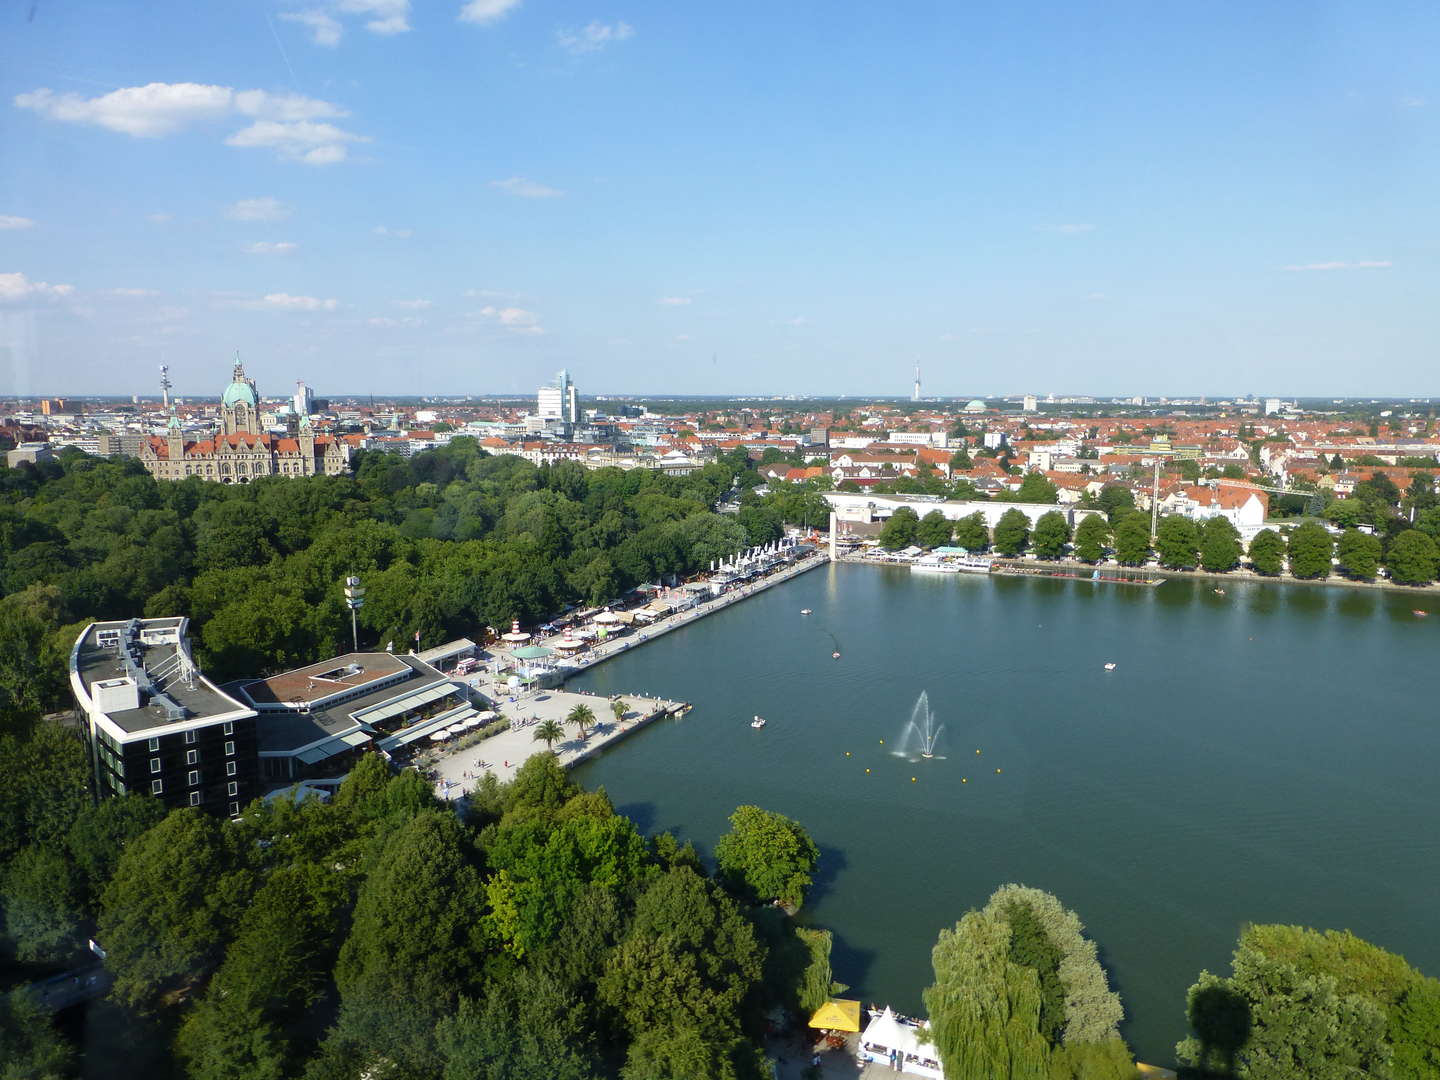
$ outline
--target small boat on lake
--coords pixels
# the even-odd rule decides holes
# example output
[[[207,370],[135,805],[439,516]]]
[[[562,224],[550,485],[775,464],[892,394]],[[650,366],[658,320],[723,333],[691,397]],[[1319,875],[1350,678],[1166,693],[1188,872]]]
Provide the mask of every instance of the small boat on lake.
[[[806,608],[805,609],[801,609],[800,613],[803,617],[812,614],[812,609]]]
[[[751,722],[750,726],[755,729],[761,729],[766,725],[767,721],[756,714]]]
[[[1109,671],[1115,670],[1117,666],[1115,662],[1108,662],[1104,664],[1104,670]]]
[[[1428,616],[1429,612],[1421,609],[1412,609],[1412,615],[1423,618]]]

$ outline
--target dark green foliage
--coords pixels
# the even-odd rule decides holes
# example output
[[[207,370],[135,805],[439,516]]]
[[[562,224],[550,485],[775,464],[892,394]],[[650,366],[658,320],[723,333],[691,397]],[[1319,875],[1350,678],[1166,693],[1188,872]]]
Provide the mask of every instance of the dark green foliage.
[[[1304,579],[1324,578],[1330,575],[1333,544],[1331,536],[1323,527],[1313,522],[1306,522],[1295,529],[1288,538],[1288,555],[1291,575]]]
[[[954,523],[953,540],[955,545],[974,553],[984,552],[989,547],[990,536],[983,512],[978,511]]]
[[[1016,501],[1031,503],[1045,503],[1054,504],[1058,502],[1058,491],[1053,482],[1039,472],[1030,472],[1025,475],[1015,496]]]
[[[1149,521],[1140,513],[1132,513],[1121,518],[1114,530],[1114,546],[1116,559],[1123,565],[1132,566],[1143,565],[1151,555]]]
[[[1033,553],[1040,558],[1057,559],[1063,556],[1071,536],[1071,530],[1063,514],[1058,511],[1050,511],[1040,516],[1035,524],[1032,540]]]
[[[764,902],[778,900],[789,907],[799,907],[811,882],[811,874],[819,857],[819,851],[802,826],[784,816],[749,805],[739,807],[730,817],[731,829],[716,845],[716,859],[723,876],[739,894],[752,900]]]
[[[900,506],[885,523],[878,537],[880,545],[888,550],[898,550],[916,543],[919,526],[919,518],[915,511],[908,506]]]
[[[147,795],[129,794],[123,796],[108,798],[82,810],[68,832],[67,841],[69,851],[78,871],[83,877],[86,890],[97,908],[100,892],[113,875],[120,858],[128,844],[162,820],[166,813],[162,802]]]
[[[599,1072],[593,1034],[585,1024],[583,1002],[551,977],[522,970],[511,979],[492,985],[481,1000],[462,998],[456,1012],[440,1022],[436,1033],[444,1060],[443,1080],[473,1080],[479,1076],[491,1080],[590,1080]]]
[[[1060,951],[1048,937],[1029,904],[1012,900],[1003,911],[1011,932],[1009,958],[1011,962],[1033,970],[1037,975],[1040,999],[1038,1026],[1040,1033],[1052,1047],[1060,1043],[1065,1023],[1064,988],[1059,978]]]
[[[1350,527],[1341,536],[1338,542],[1336,553],[1341,568],[1347,576],[1361,580],[1372,580],[1379,568],[1382,548],[1379,538]]]
[[[31,844],[57,851],[63,850],[71,827],[90,802],[87,791],[90,769],[84,741],[78,732],[44,722],[21,734],[0,735],[0,864],[21,848]]]
[[[1437,1080],[1440,1076],[1440,979],[1422,979],[1412,983],[1389,1010],[1389,1037],[1394,1052],[1393,1069],[1396,1080]]]
[[[1241,553],[1240,535],[1228,518],[1216,515],[1206,519],[1200,529],[1200,566],[1208,572],[1227,572],[1238,566]]]
[[[22,849],[4,867],[0,879],[0,907],[5,935],[11,940],[18,956],[23,961],[60,962],[69,958],[83,946],[85,917],[84,886],[73,864],[63,852],[32,845]]]
[[[1089,513],[1075,529],[1074,555],[1077,559],[1090,563],[1098,562],[1103,558],[1105,549],[1111,540],[1111,529],[1105,517]]]
[[[1174,569],[1195,567],[1199,560],[1199,535],[1194,523],[1190,519],[1177,515],[1166,515],[1160,519],[1157,527],[1155,548],[1163,566]]]
[[[1112,484],[1103,487],[1098,497],[1099,506],[1106,514],[1111,524],[1116,526],[1120,519],[1135,509],[1134,495],[1130,488],[1122,484]]]
[[[1281,574],[1286,550],[1284,538],[1273,529],[1263,529],[1249,543],[1248,556],[1252,566],[1257,573],[1269,576]]]
[[[222,831],[230,827],[198,810],[173,810],[164,820],[129,844],[121,856],[114,876],[102,894],[97,936],[108,952],[106,963],[115,976],[114,997],[133,1007],[153,1004],[161,992],[205,975],[217,964],[250,889],[249,875],[237,863]]]
[[[56,1031],[50,1017],[37,1007],[24,989],[17,989],[0,995],[0,1080],[63,1080],[71,1075],[73,1052]]]
[[[953,526],[940,510],[932,510],[921,519],[917,528],[916,541],[920,546],[931,548],[947,545],[951,542]]]
[[[998,520],[993,531],[993,541],[995,549],[999,554],[1011,557],[1017,556],[1025,550],[1029,543],[1029,519],[1024,512],[1016,509],[1006,511]]]
[[[1394,581],[1405,584],[1426,584],[1435,579],[1440,558],[1440,549],[1430,535],[1415,529],[1409,529],[1399,533],[1391,543],[1385,563]]]

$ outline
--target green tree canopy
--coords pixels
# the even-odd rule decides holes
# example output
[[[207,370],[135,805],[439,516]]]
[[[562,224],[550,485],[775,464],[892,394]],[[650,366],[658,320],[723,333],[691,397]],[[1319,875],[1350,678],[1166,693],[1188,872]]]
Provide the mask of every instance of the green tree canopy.
[[[1361,580],[1372,580],[1379,568],[1382,551],[1381,541],[1376,536],[1367,534],[1355,528],[1347,528],[1338,541],[1336,554],[1341,568],[1347,576]]]
[[[1216,515],[1206,519],[1200,529],[1200,566],[1208,572],[1227,572],[1239,565],[1241,548],[1239,532],[1227,517]]]
[[[1114,532],[1114,546],[1116,559],[1123,565],[1132,566],[1143,565],[1151,556],[1149,522],[1139,513],[1132,513],[1121,519]]]
[[[989,549],[990,535],[983,511],[977,511],[955,522],[953,537],[954,544],[972,553],[980,553]]]
[[[811,874],[819,857],[818,849],[802,826],[783,816],[749,804],[738,808],[730,817],[731,829],[720,840],[716,848],[716,858],[723,876],[742,894],[759,901],[779,900],[789,906],[799,906],[811,882]]]
[[[916,533],[916,541],[920,546],[931,548],[948,545],[952,537],[952,523],[939,509],[928,512],[919,522]]]
[[[1032,538],[1032,550],[1037,557],[1047,559],[1057,559],[1063,557],[1071,537],[1070,527],[1061,511],[1050,511],[1040,516],[1036,521]]]
[[[1179,515],[1165,515],[1159,521],[1156,534],[1156,551],[1163,566],[1171,568],[1194,568],[1199,563],[1199,535],[1193,521]]]
[[[1248,556],[1252,566],[1257,573],[1273,577],[1281,573],[1286,552],[1285,539],[1274,529],[1264,529],[1257,533],[1248,546]]]
[[[1403,584],[1426,584],[1435,579],[1440,556],[1440,550],[1430,536],[1416,529],[1408,529],[1398,534],[1391,543],[1386,560],[1392,579]]]
[[[900,506],[885,523],[880,532],[879,539],[880,545],[888,550],[898,550],[916,543],[919,526],[919,518],[915,511],[907,506]]]
[[[999,554],[1011,557],[1020,555],[1029,545],[1030,535],[1029,519],[1023,511],[1011,508],[1005,512],[996,523],[993,533],[994,547]]]
[[[1295,529],[1288,538],[1288,556],[1291,574],[1302,579],[1324,578],[1330,575],[1333,544],[1331,536],[1323,527],[1313,522],[1306,522]]]
[[[1089,563],[1099,562],[1104,556],[1105,549],[1111,539],[1111,530],[1106,517],[1095,514],[1087,514],[1076,528],[1075,535],[1074,553],[1076,558]]]

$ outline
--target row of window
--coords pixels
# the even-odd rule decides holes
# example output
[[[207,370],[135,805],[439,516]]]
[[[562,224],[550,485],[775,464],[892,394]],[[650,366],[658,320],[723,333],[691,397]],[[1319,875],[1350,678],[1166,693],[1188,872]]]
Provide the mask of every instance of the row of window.
[[[198,732],[195,728],[184,732],[184,744],[192,745],[198,742]],[[151,736],[148,741],[148,748],[151,752],[158,751],[160,747],[160,737]],[[234,722],[227,722],[223,724],[222,733],[226,736],[234,735]],[[226,755],[234,753],[233,742],[226,742]]]
[[[151,781],[151,795],[163,795],[163,780],[156,779]],[[198,806],[201,802],[201,792],[192,790],[189,794],[189,805]],[[227,785],[227,795],[232,796],[238,795],[238,781],[230,781]],[[198,773],[191,772],[189,783],[193,785],[199,784]]]
[[[151,775],[162,773],[162,759],[157,757],[150,759],[150,769]],[[237,776],[237,763],[229,760],[226,764],[226,776]],[[192,778],[188,782],[193,785],[199,782],[198,778],[200,774],[198,770],[191,770],[188,775]],[[192,756],[186,764],[196,764],[196,759]]]

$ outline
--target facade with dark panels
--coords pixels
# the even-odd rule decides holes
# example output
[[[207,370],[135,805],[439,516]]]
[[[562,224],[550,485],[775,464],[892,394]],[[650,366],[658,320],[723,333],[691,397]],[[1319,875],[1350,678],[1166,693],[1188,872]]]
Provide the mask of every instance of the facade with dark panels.
[[[126,793],[151,794],[170,808],[195,807],[220,816],[236,817],[259,792],[256,712],[214,686],[194,667],[186,631],[189,620],[180,617],[90,624],[78,637],[70,658],[70,679],[78,713],[84,723],[91,754],[96,795],[101,798]]]

